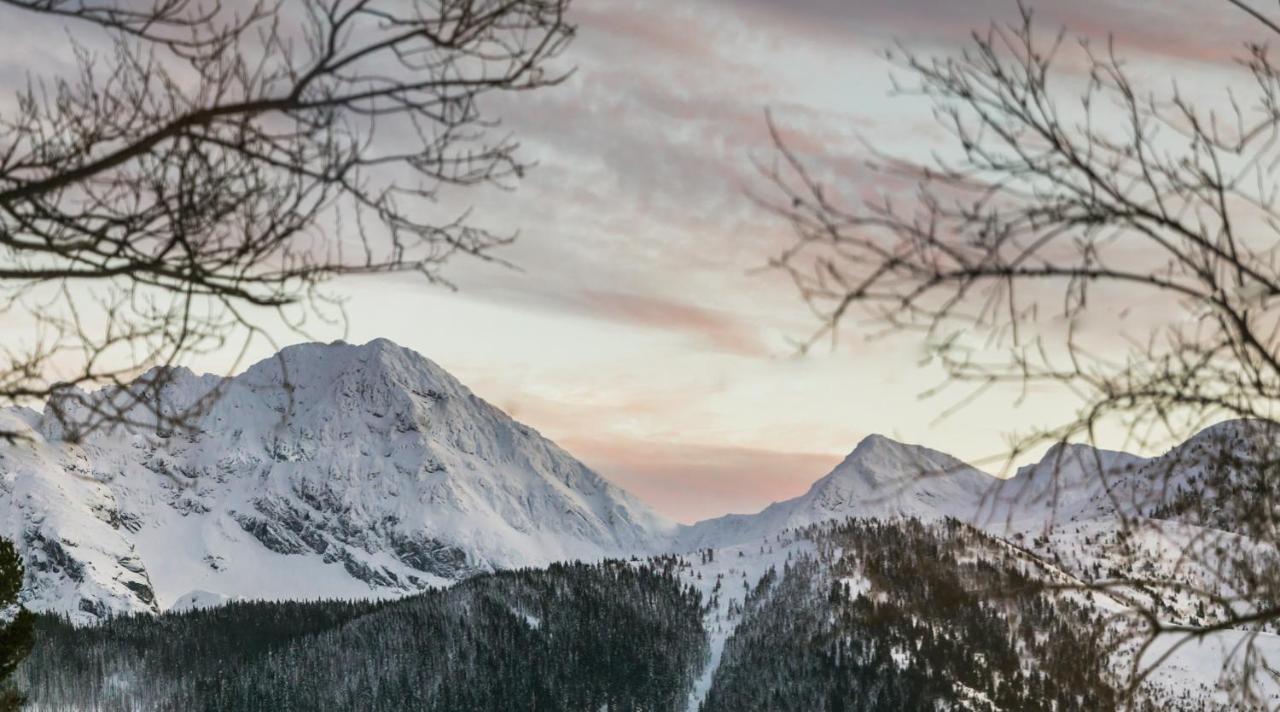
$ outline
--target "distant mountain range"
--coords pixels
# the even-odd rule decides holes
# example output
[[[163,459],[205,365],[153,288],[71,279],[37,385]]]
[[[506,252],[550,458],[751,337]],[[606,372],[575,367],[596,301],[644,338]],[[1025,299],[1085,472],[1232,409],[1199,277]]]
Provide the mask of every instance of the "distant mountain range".
[[[749,515],[731,515],[684,526],[665,519],[534,431],[482,400],[433,362],[383,339],[363,345],[307,344],[289,347],[230,379],[169,371],[157,407],[179,409],[220,388],[221,396],[184,431],[162,432],[143,427],[98,431],[77,443],[66,442],[51,415],[21,408],[0,412],[0,427],[27,437],[0,447],[0,535],[16,540],[27,564],[26,603],[36,610],[62,612],[85,624],[118,612],[156,612],[235,599],[393,598],[482,572],[574,559],[585,560],[746,545],[813,524],[852,517],[958,518],[1000,536],[1030,540],[1066,523],[1101,522],[1169,507],[1176,490],[1153,492],[1151,467],[1173,468],[1179,477],[1205,477],[1205,444],[1251,438],[1249,424],[1227,423],[1154,460],[1080,446],[1058,446],[1008,481],[995,478],[942,453],[875,435],[863,439],[845,460],[804,494]],[[108,389],[86,397],[112,400],[122,394]],[[146,394],[145,375],[133,395]]]

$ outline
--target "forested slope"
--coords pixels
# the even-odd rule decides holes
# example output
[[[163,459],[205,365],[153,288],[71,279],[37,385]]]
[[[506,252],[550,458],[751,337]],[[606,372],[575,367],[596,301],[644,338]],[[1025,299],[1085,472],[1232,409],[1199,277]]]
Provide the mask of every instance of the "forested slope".
[[[19,681],[38,710],[266,710],[600,711],[802,712],[932,710],[1084,712],[1122,708],[1124,678],[1117,666],[1116,603],[1082,592],[1043,587],[1070,576],[1026,549],[951,519],[939,521],[855,519],[789,530],[760,545],[598,564],[567,564],[483,575],[394,602],[235,603],[201,611],[117,617],[100,626],[79,628],[49,615],[38,618],[37,647],[20,672]],[[1203,693],[1145,691],[1134,710],[1203,710],[1213,708]]]
[[[98,627],[76,629],[49,615],[39,620],[38,646],[20,674],[36,709],[169,710],[590,710],[668,710],[682,705],[694,676],[706,661],[700,597],[660,563],[611,562],[599,565],[572,564],[478,576],[449,589],[433,591],[391,603],[234,603],[215,609],[157,616],[125,616]]]
[[[1116,677],[1110,670],[1107,631],[1099,611],[1084,601],[1037,590],[1030,569],[1038,564],[1011,547],[955,520],[927,525],[917,520],[849,520],[839,525],[813,526],[797,534],[816,543],[816,553],[796,557],[764,576],[745,599],[743,618],[728,641],[702,708],[703,712],[800,711],[892,712],[924,709],[1085,711],[1118,709],[1122,703]]]

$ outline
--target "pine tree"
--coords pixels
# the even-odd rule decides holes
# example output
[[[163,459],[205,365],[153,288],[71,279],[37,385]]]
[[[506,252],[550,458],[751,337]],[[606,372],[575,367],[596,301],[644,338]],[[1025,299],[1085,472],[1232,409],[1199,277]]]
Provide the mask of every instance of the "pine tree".
[[[18,597],[23,582],[23,567],[19,556],[12,542],[0,539],[0,611],[11,616],[0,630],[0,712],[16,711],[22,707],[24,699],[20,692],[13,686],[10,677],[18,665],[28,654],[32,645],[32,618],[29,612],[19,606]]]

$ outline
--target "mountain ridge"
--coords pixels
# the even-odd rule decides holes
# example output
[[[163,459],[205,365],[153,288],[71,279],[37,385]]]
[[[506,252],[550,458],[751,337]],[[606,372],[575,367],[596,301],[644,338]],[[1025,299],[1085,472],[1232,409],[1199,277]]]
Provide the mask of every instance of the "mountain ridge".
[[[1130,489],[1137,503],[1143,469],[1160,460],[1074,445],[1058,445],[1005,481],[937,450],[870,434],[803,494],[749,514],[734,514],[677,526],[537,432],[481,399],[431,360],[382,338],[361,345],[341,343],[293,345],[229,378],[180,369],[145,374],[135,385],[140,421],[151,411],[178,412],[219,391],[188,429],[172,432],[133,426],[89,433],[79,442],[65,442],[57,417],[26,408],[0,410],[0,426],[28,434],[29,444],[0,446],[0,534],[17,541],[28,568],[27,603],[91,622],[113,613],[208,605],[235,598],[389,597],[449,583],[476,572],[541,565],[563,559],[593,559],[744,545],[817,523],[855,517],[969,520],[1003,536],[1036,535],[1060,522],[1113,517]],[[1248,430],[1250,425],[1216,425],[1179,446],[1190,450],[1203,440]],[[106,389],[77,399],[84,403],[122,397],[121,390]],[[1129,485],[1100,489],[1104,470]],[[146,391],[147,379],[165,375],[158,394]],[[1154,506],[1148,503],[1128,505],[1144,515]]]
[[[731,514],[702,521],[682,528],[676,539],[677,550],[741,544],[787,528],[799,528],[830,519],[864,515],[874,511],[879,516],[922,516],[926,518],[939,518],[960,513],[938,509],[929,502],[962,492],[967,498],[977,498],[999,480],[970,466],[955,458],[927,447],[898,442],[880,434],[867,435],[830,473],[815,481],[801,496],[773,503],[756,514]]]

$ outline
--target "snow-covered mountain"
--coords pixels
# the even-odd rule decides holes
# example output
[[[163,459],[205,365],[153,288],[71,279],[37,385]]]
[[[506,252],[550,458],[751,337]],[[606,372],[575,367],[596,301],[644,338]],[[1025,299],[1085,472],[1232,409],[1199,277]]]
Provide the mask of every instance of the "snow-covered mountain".
[[[1035,536],[1079,522],[1111,522],[1150,519],[1153,515],[1230,530],[1229,522],[1250,519],[1239,512],[1227,512],[1239,499],[1204,497],[1216,488],[1240,490],[1250,485],[1247,479],[1266,476],[1248,463],[1274,462],[1276,454],[1265,449],[1280,447],[1276,434],[1256,422],[1232,421],[1211,426],[1159,457],[1148,458],[1076,444],[1052,445],[1038,462],[1022,467],[1009,479],[994,477],[943,453],[921,446],[897,442],[881,435],[868,436],[831,472],[815,482],[803,496],[772,504],[756,514],[733,514],[680,527],[673,544],[675,551],[734,546],[761,541],[786,530],[853,517],[912,517],[927,521],[951,517],[972,524],[998,536]]]
[[[180,411],[217,390],[219,397],[183,431],[143,426],[92,432],[76,443],[64,438],[57,417],[27,409],[0,410],[0,430],[21,432],[26,438],[0,446],[0,535],[16,540],[27,562],[26,600],[32,608],[67,612],[86,623],[116,611],[154,611],[210,605],[229,599],[397,596],[488,569],[543,565],[556,560],[756,545],[790,529],[853,517],[958,518],[1061,559],[1068,569],[1083,574],[1107,559],[1102,543],[1091,544],[1095,555],[1078,555],[1079,541],[1117,541],[1117,519],[1160,515],[1186,526],[1228,528],[1223,522],[1238,515],[1206,499],[1179,499],[1186,483],[1239,489],[1240,460],[1274,437],[1250,423],[1217,425],[1161,457],[1148,459],[1076,445],[1060,445],[1004,481],[940,452],[874,435],[863,439],[844,461],[802,495],[749,515],[730,515],[678,528],[532,430],[480,399],[434,363],[413,352],[380,339],[360,347],[342,343],[295,345],[231,378],[167,370],[160,393],[150,393],[151,373],[128,391],[108,390],[84,396],[88,403],[136,396],[139,421],[152,409]]]
[[[724,580],[742,578],[753,587],[769,566],[780,568],[798,554],[792,548],[852,517],[883,519],[900,516],[932,521],[950,517],[985,530],[1005,557],[1019,562],[1025,575],[1068,587],[1065,597],[1076,596],[1069,587],[1097,585],[1099,590],[1074,600],[1109,622],[1111,632],[1121,641],[1109,662],[1112,673],[1123,677],[1134,666],[1156,665],[1141,693],[1173,704],[1169,709],[1242,709],[1222,681],[1239,671],[1236,652],[1246,647],[1269,667],[1280,661],[1280,632],[1275,627],[1227,629],[1188,644],[1176,634],[1159,637],[1149,650],[1138,644],[1145,629],[1135,604],[1157,612],[1171,626],[1205,624],[1208,600],[1225,601],[1241,616],[1270,603],[1249,583],[1257,572],[1278,570],[1280,556],[1271,540],[1252,528],[1274,521],[1273,513],[1256,511],[1272,501],[1255,493],[1266,491],[1280,441],[1275,428],[1253,421],[1230,421],[1211,426],[1158,457],[1146,458],[1074,444],[1059,444],[1006,480],[987,475],[937,451],[876,436],[865,438],[843,462],[799,497],[771,505],[757,514],[720,517],[681,528],[673,548],[694,555],[698,573],[688,576],[718,607],[706,616],[712,647],[712,672],[704,672],[690,710],[697,709],[722,662],[724,646],[740,625],[735,600],[715,596]],[[1266,678],[1252,680],[1269,710],[1280,704],[1280,685]],[[828,574],[859,592],[867,589],[866,582],[849,579],[845,571],[834,567]],[[1148,582],[1136,587],[1106,585],[1117,578]],[[901,555],[890,541],[884,543],[892,560]]]
[[[380,339],[361,346],[308,344],[291,347],[232,378],[169,372],[158,402],[162,409],[185,408],[218,387],[221,398],[197,417],[189,431],[174,432],[138,427],[92,432],[76,444],[62,439],[56,418],[24,408],[0,412],[0,428],[19,431],[26,438],[0,447],[0,534],[17,541],[27,563],[26,599],[32,608],[67,612],[84,622],[117,611],[156,611],[237,597],[274,599],[400,595],[487,569],[537,565],[568,558],[593,559],[655,548],[670,538],[675,526],[546,439],[479,398],[441,368],[414,352]],[[120,398],[120,391],[103,391],[88,398]]]
[[[784,530],[801,528],[816,523],[853,517],[879,517],[902,516],[932,520],[950,516],[969,519],[980,513],[986,500],[996,493],[999,480],[943,453],[920,446],[901,443],[880,435],[872,435],[863,439],[833,471],[816,482],[801,496],[773,504],[756,514],[733,514],[682,527],[674,543],[676,551],[732,546],[761,540]]]
[[[362,346],[309,344],[291,347],[230,379],[175,370],[148,374],[127,390],[108,390],[58,402],[62,409],[139,399],[134,419],[144,423],[151,411],[180,411],[216,392],[219,397],[183,430],[138,426],[95,431],[74,442],[65,435],[53,408],[0,410],[0,431],[23,433],[24,439],[0,445],[0,535],[16,540],[28,566],[24,600],[33,609],[64,612],[87,624],[115,612],[181,610],[211,606],[236,598],[289,599],[398,596],[493,569],[540,566],[552,561],[681,552],[679,574],[709,602],[703,616],[712,658],[695,683],[689,709],[697,709],[744,614],[744,596],[794,557],[827,555],[813,544],[848,518],[960,519],[986,530],[993,560],[1012,561],[1027,575],[1070,584],[1127,575],[1182,583],[1230,596],[1239,574],[1280,565],[1280,556],[1250,529],[1258,499],[1247,495],[1266,483],[1280,438],[1272,428],[1249,422],[1219,423],[1155,459],[1063,443],[1007,480],[994,477],[938,451],[872,434],[804,494],[761,510],[677,527],[550,442],[480,399],[440,367],[408,350],[381,339]],[[1213,687],[1228,653],[1187,647],[1152,679],[1155,686],[1194,705],[1223,696]],[[1201,621],[1204,600],[1173,590],[1159,598],[1160,613],[1176,623]],[[1137,590],[1079,600],[1107,615],[1122,613],[1148,592]],[[1280,633],[1225,630],[1225,642],[1256,633],[1268,659],[1280,660]],[[835,567],[826,574],[853,590],[867,583]],[[1116,665],[1130,665],[1133,650],[1121,650]],[[1247,613],[1250,601],[1232,604]]]

